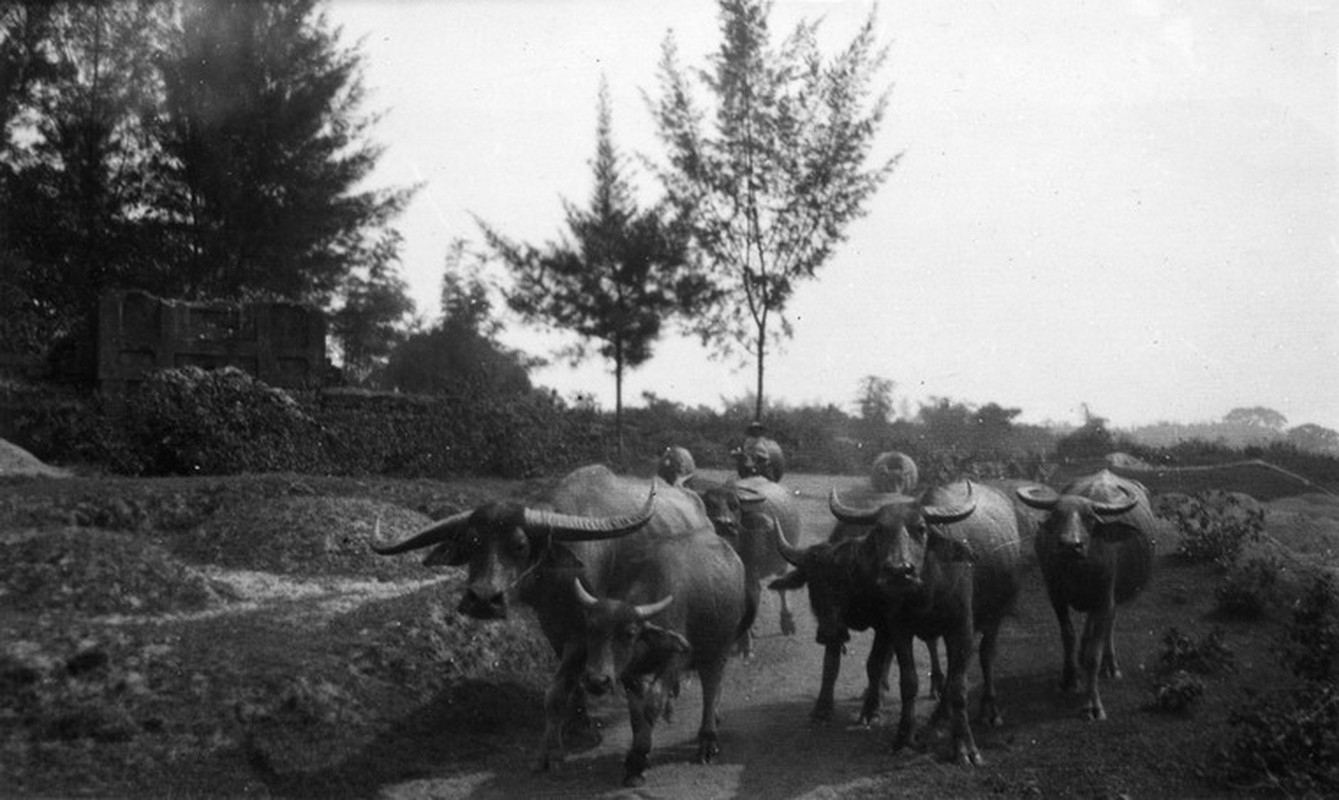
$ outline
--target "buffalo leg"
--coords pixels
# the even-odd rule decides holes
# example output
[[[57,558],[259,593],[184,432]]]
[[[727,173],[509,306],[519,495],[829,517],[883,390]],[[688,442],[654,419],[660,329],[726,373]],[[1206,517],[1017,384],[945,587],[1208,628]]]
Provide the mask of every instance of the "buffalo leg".
[[[907,746],[917,746],[916,731],[915,706],[918,691],[918,679],[914,656],[912,635],[900,632],[893,635],[893,646],[899,667],[900,709],[899,723],[893,747],[895,751]]]
[[[718,732],[719,716],[718,709],[725,663],[723,659],[698,669],[702,687],[702,715],[699,731],[696,761],[703,764],[711,764],[720,753]]]
[[[632,743],[625,757],[623,782],[626,787],[640,787],[645,781],[645,772],[649,765],[649,756],[652,745],[652,736],[655,722],[661,716],[667,700],[665,683],[658,679],[649,679],[640,691],[627,691],[628,710],[633,736]]]
[[[1087,719],[1097,721],[1105,720],[1107,716],[1100,697],[1099,686],[1099,674],[1105,643],[1111,635],[1114,615],[1111,609],[1102,609],[1090,613],[1087,618],[1083,637],[1081,662],[1085,677],[1085,699],[1084,715]]]
[[[780,611],[780,630],[783,635],[792,636],[796,634],[797,628],[791,611],[788,605],[787,593],[784,591],[779,591]]]
[[[944,637],[946,650],[947,674],[945,693],[951,721],[954,759],[960,765],[981,765],[983,761],[975,743],[968,716],[967,701],[966,672],[972,655],[974,638],[969,615],[966,624]]]
[[[1003,725],[1003,718],[998,709],[994,673],[994,663],[998,650],[998,642],[999,626],[995,625],[987,628],[982,634],[979,649],[979,661],[981,669],[983,686],[978,721],[995,728]]]
[[[563,656],[558,671],[545,694],[545,732],[539,761],[535,768],[540,771],[555,769],[566,757],[563,739],[563,730],[575,705],[581,702],[582,694],[579,690],[579,679],[585,663],[585,649],[569,649]]]
[[[832,718],[834,706],[834,691],[835,683],[839,673],[844,644],[839,643],[825,645],[820,691],[818,698],[810,715],[811,720],[815,722],[827,722]]]
[[[1116,609],[1113,607],[1110,613],[1111,623],[1107,628],[1103,649],[1101,667],[1101,676],[1116,679],[1121,679],[1123,675],[1118,662],[1114,645],[1114,628]]]
[[[933,699],[938,699],[943,695],[945,679],[938,652],[938,637],[932,637],[925,640],[931,670],[929,696]]]
[[[1060,685],[1063,691],[1073,691],[1078,689],[1076,641],[1074,626],[1071,620],[1067,602],[1059,596],[1057,592],[1048,588],[1048,593],[1059,624],[1063,653],[1062,675]]]
[[[866,664],[868,684],[863,700],[860,722],[865,725],[870,725],[877,721],[882,703],[883,685],[887,678],[893,653],[891,637],[885,631],[876,629],[873,643]]]

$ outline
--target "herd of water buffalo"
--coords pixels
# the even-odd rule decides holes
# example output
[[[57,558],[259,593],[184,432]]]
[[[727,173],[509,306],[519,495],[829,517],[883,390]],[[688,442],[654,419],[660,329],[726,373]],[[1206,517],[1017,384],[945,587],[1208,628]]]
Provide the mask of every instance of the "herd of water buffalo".
[[[795,632],[784,593],[806,587],[824,654],[820,691],[811,716],[830,718],[841,657],[851,631],[873,631],[861,720],[876,719],[894,655],[898,661],[901,707],[894,748],[917,743],[915,638],[929,646],[936,708],[929,725],[949,719],[954,760],[966,766],[982,763],[968,717],[966,671],[975,652],[983,674],[978,724],[1001,725],[993,673],[999,630],[1020,589],[1023,541],[1031,540],[1059,623],[1065,687],[1084,689],[1086,716],[1104,720],[1098,677],[1121,675],[1112,637],[1117,607],[1139,594],[1152,576],[1155,524],[1146,489],[1107,470],[1077,479],[1058,491],[1041,484],[990,485],[965,479],[920,489],[915,463],[901,453],[883,453],[874,463],[868,490],[845,499],[833,491],[828,503],[836,522],[824,542],[801,548],[799,509],[781,480],[784,468],[779,447],[757,434],[735,452],[739,477],[725,484],[700,478],[686,449],[668,448],[651,480],[620,476],[599,465],[580,468],[565,476],[542,506],[495,501],[439,520],[399,542],[374,548],[385,555],[432,547],[424,563],[468,567],[468,577],[458,611],[479,619],[502,619],[515,601],[532,607],[560,663],[545,695],[545,732],[538,768],[550,769],[564,758],[564,734],[588,723],[585,698],[621,688],[627,700],[634,735],[624,762],[624,785],[644,782],[655,723],[668,714],[685,672],[697,672],[703,696],[696,760],[709,763],[719,754],[717,710],[724,670],[732,654],[748,654],[763,582],[781,595],[782,632]],[[1082,635],[1076,638],[1070,610],[1087,614]],[[937,656],[943,641],[945,668]]]

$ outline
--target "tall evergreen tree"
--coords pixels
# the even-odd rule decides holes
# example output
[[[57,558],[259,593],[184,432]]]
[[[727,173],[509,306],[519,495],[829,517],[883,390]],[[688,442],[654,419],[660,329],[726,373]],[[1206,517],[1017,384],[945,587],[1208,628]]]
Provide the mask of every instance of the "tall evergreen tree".
[[[799,281],[812,278],[843,240],[848,223],[863,215],[866,202],[892,172],[897,156],[867,168],[868,155],[887,106],[887,91],[871,97],[872,82],[884,62],[887,50],[877,46],[872,12],[848,47],[826,63],[816,44],[817,23],[801,22],[777,50],[771,47],[768,20],[772,3],[761,0],[720,0],[722,43],[706,70],[687,74],[680,65],[673,36],[665,40],[660,69],[660,96],[652,108],[669,161],[659,173],[671,202],[692,236],[693,251],[714,274],[727,299],[697,319],[696,331],[707,341],[751,354],[756,366],[756,417],[763,415],[765,356],[792,332],[783,312]],[[693,98],[692,74],[696,74],[716,101],[714,126],[707,128],[704,113]]]
[[[508,296],[508,305],[525,319],[575,333],[581,338],[567,354],[574,364],[590,356],[592,344],[596,353],[611,364],[615,382],[615,416],[620,455],[622,450],[623,375],[649,360],[665,319],[676,312],[690,312],[704,298],[708,285],[686,263],[682,237],[665,222],[659,208],[641,209],[637,203],[622,160],[613,142],[607,83],[602,81],[598,100],[596,154],[591,164],[596,182],[588,209],[563,201],[570,238],[538,248],[512,242],[484,223],[480,224],[489,247],[511,268],[517,282]]]
[[[182,293],[233,297],[259,294],[329,304],[356,266],[371,267],[386,244],[381,231],[405,206],[414,189],[358,190],[383,151],[366,137],[379,116],[360,111],[365,97],[358,51],[341,47],[314,0],[184,0],[175,32],[162,60],[165,109],[161,140],[174,193],[165,206],[179,225],[187,250],[180,283]]]
[[[144,121],[153,116],[158,86],[153,68],[152,49],[167,17],[167,3],[144,0],[133,3],[14,3],[0,14],[6,40],[0,47],[0,85],[6,93],[0,106],[5,130],[0,159],[4,167],[4,220],[0,227],[6,257],[0,283],[8,300],[21,299],[16,312],[40,319],[34,326],[51,338],[88,325],[102,289],[155,279],[164,264],[144,242],[145,209],[152,201],[150,173],[153,144]]]

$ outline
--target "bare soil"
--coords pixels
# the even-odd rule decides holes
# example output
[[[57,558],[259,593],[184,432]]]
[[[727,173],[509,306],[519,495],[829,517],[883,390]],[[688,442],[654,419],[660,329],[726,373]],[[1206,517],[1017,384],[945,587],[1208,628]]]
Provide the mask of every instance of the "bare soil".
[[[90,477],[4,479],[0,484],[0,795],[7,797],[764,798],[887,797],[1219,797],[1235,791],[1215,779],[1214,757],[1229,737],[1228,710],[1284,674],[1273,651],[1283,611],[1247,623],[1214,615],[1215,568],[1179,565],[1171,532],[1162,537],[1155,584],[1117,620],[1117,645],[1127,677],[1102,685],[1110,721],[1090,724],[1079,717],[1081,698],[1057,691],[1059,637],[1035,567],[1000,643],[1000,702],[1007,723],[997,729],[975,728],[987,765],[972,770],[948,764],[946,741],[934,741],[923,751],[891,752],[895,697],[886,704],[884,722],[868,727],[856,725],[869,635],[856,636],[844,661],[835,722],[816,726],[807,719],[817,691],[821,657],[804,593],[790,596],[799,632],[780,635],[777,597],[765,592],[754,658],[731,662],[724,694],[720,760],[707,766],[692,764],[700,704],[696,681],[686,686],[671,723],[658,728],[646,786],[620,789],[621,763],[629,738],[626,711],[612,698],[594,710],[603,738],[576,748],[558,773],[532,773],[542,726],[542,694],[554,662],[530,619],[485,625],[454,613],[461,573],[422,567],[414,555],[380,559],[366,549],[378,515],[387,537],[399,537],[428,520],[500,496],[536,499],[547,482],[351,480],[297,474],[222,478],[135,480]],[[1206,679],[1206,694],[1187,715],[1156,711],[1151,699],[1163,636],[1172,627],[1194,636],[1221,627],[1236,670]],[[1339,535],[1339,503],[1308,494],[1267,503],[1269,548],[1296,574],[1333,561]],[[854,487],[860,479],[794,475],[785,481],[799,496],[807,541],[822,540],[831,524],[825,501],[829,486]],[[925,696],[917,711],[928,717],[932,702]]]

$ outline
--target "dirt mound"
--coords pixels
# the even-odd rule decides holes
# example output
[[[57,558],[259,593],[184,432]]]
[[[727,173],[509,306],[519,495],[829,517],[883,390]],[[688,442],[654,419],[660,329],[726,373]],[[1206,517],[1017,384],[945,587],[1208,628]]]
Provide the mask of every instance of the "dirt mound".
[[[233,595],[228,588],[184,564],[163,549],[134,536],[98,530],[69,528],[60,530],[7,535],[0,539],[0,607],[23,611],[73,610],[96,614],[138,614],[201,609],[227,601]]]
[[[23,477],[51,477],[55,478],[70,477],[71,473],[66,470],[49,466],[26,450],[3,439],[0,439],[0,477],[14,476]]]
[[[369,499],[320,496],[271,497],[222,509],[199,527],[171,543],[172,550],[191,561],[229,568],[258,570],[286,575],[336,575],[383,579],[422,578],[428,573],[419,556],[384,557],[371,552],[375,522],[380,517],[383,537],[388,540],[401,538],[430,522],[428,516],[388,503]]]

